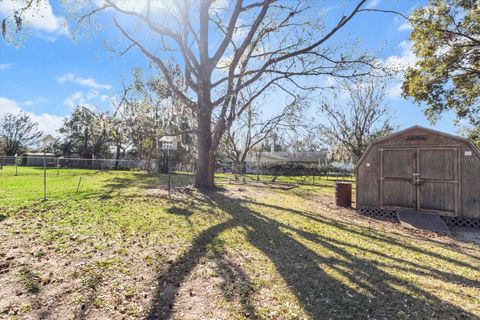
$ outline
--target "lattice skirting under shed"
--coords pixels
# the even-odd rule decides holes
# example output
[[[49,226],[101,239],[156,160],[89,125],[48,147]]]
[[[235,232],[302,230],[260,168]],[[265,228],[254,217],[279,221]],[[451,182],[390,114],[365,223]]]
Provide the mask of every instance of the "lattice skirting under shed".
[[[388,210],[375,208],[363,207],[356,210],[361,214],[371,216],[377,218],[389,219],[393,220],[397,220],[397,212],[394,210]]]
[[[444,222],[449,226],[457,227],[468,228],[480,229],[480,219],[476,219],[464,217],[455,217],[441,216]],[[376,218],[392,220],[397,220],[397,210],[389,210],[376,208],[364,207],[357,209],[358,213],[365,215],[371,216]]]
[[[480,219],[476,219],[463,217],[449,217],[443,216],[441,217],[448,226],[471,228],[480,229]]]

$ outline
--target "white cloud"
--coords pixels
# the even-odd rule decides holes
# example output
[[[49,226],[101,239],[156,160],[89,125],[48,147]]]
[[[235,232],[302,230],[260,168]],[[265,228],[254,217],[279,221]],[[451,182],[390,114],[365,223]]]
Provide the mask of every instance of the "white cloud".
[[[147,11],[147,7],[148,1],[130,0],[113,0],[112,3],[113,3],[122,10],[135,12],[138,13],[144,13]],[[157,13],[174,10],[175,8],[174,1],[178,0],[164,0],[162,1],[152,1],[150,4],[150,13]],[[108,4],[103,0],[96,0],[94,4],[98,7],[102,7]],[[213,8],[216,4],[211,4]]]
[[[393,55],[389,57],[383,61],[386,67],[387,67],[396,74],[390,83],[387,89],[386,96],[391,99],[403,99],[402,95],[402,85],[404,81],[404,73],[408,67],[414,67],[418,59],[412,49],[413,43],[410,41],[403,40],[398,46],[400,49],[400,53],[397,55]]]
[[[71,82],[84,86],[96,89],[102,89],[109,90],[113,87],[112,86],[108,84],[101,84],[97,83],[95,79],[91,78],[86,78],[78,77],[71,73],[67,73],[63,75],[56,78],[59,83]]]
[[[232,58],[230,57],[223,57],[218,61],[217,66],[217,68],[222,70],[223,71],[227,72],[230,65],[232,61]]]
[[[38,123],[40,129],[46,134],[50,134],[55,135],[57,130],[63,125],[63,117],[46,113],[39,114],[35,114],[31,112],[25,112],[30,116],[33,121]],[[12,113],[17,114],[24,110],[20,107],[20,104],[15,101],[4,97],[0,97],[0,115],[2,118],[4,114],[8,113]]]
[[[411,23],[407,21],[406,21],[400,25],[398,29],[398,31],[409,31],[413,30],[413,27]]]
[[[332,76],[328,75],[325,79],[324,82],[324,86],[329,87],[333,87],[338,85],[337,79]]]
[[[98,98],[98,94],[96,90],[92,90],[88,92],[84,92],[78,91],[74,93],[69,96],[64,100],[64,104],[70,109],[72,110],[76,107],[80,105],[81,105],[90,109],[93,110],[98,109],[90,102],[96,98]],[[102,98],[103,96],[99,98],[101,99],[99,100],[104,101]]]
[[[85,104],[86,102],[86,100],[83,92],[78,91],[69,96],[64,100],[64,104],[71,109],[75,108],[76,106]]]
[[[22,110],[18,105],[16,101],[12,100],[2,97],[0,97],[0,115],[2,115],[2,116],[7,113],[17,113],[21,111]]]
[[[77,92],[69,96],[64,100],[64,104],[71,109],[72,109],[83,101],[83,93],[81,92]]]
[[[26,10],[23,16],[26,25],[33,30],[39,32],[35,34],[41,38],[52,40],[57,38],[54,36],[69,35],[70,33],[66,18],[61,16],[55,16],[53,12],[51,4],[48,0],[40,0],[36,1],[33,1],[32,6]],[[7,17],[13,22],[13,15],[14,11],[24,7],[26,2],[23,0],[4,0],[0,2],[0,16]],[[47,36],[43,33],[50,34]]]
[[[394,71],[399,72],[403,77],[403,72],[409,67],[413,67],[417,61],[417,58],[412,49],[413,45],[411,41],[407,41],[403,40],[398,46],[401,50],[400,55],[393,55],[387,58],[384,62],[387,67]]]
[[[220,13],[228,9],[229,7],[229,1],[227,0],[217,0],[213,2],[212,3],[209,9],[210,13],[211,14]]]
[[[340,6],[336,5],[331,5],[333,6],[323,7],[320,11],[320,16],[324,17],[325,16],[331,11],[336,9]]]
[[[398,82],[387,88],[386,95],[388,98],[393,99],[402,99],[402,83],[398,83]]]
[[[9,69],[12,65],[11,63],[6,63],[4,64],[0,64],[0,71],[3,70]]]
[[[380,4],[381,0],[371,0],[366,6],[366,8],[371,9],[375,8],[376,7]]]
[[[40,33],[35,33],[35,36],[45,41],[53,43],[54,42],[58,39],[57,38],[56,36],[47,35],[39,32]]]

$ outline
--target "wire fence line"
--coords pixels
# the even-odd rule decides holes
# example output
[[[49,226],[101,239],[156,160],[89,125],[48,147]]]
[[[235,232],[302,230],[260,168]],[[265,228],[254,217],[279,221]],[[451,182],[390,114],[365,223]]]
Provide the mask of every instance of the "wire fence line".
[[[100,182],[108,177],[101,177],[98,173],[104,171],[114,170],[147,171],[147,162],[143,160],[131,159],[92,159],[56,157],[52,154],[36,155],[29,154],[18,156],[0,156],[0,198],[13,202],[33,200],[60,199],[67,195],[72,195],[80,194],[84,196],[90,193],[98,193]],[[9,180],[2,178],[9,176]]]
[[[67,194],[74,195],[78,194],[83,195],[98,193],[100,184],[113,187],[122,187],[134,182],[127,179],[120,179],[121,175],[115,177],[98,174],[102,172],[121,170],[130,171],[134,173],[151,173],[138,176],[152,188],[166,188],[168,180],[167,173],[160,170],[160,161],[156,159],[93,159],[56,157],[50,154],[45,155],[15,156],[0,156],[0,197],[6,199],[48,199],[61,198]],[[352,172],[347,170],[339,170],[329,166],[321,166],[312,164],[285,162],[267,163],[257,164],[254,169],[247,172],[235,173],[235,167],[232,163],[218,162],[215,167],[218,174],[217,181],[227,182],[234,181],[245,183],[252,181],[275,182],[285,182],[318,186],[322,186],[322,181],[329,180],[354,180]],[[195,163],[176,163],[170,169],[173,179],[173,186],[186,186],[194,181]],[[1,177],[15,177],[7,181]]]
[[[148,188],[166,188],[167,174],[149,174],[144,171],[116,171],[100,170],[85,168],[70,168],[8,165],[3,167],[0,171],[0,199],[5,203],[24,203],[26,204],[43,200],[60,200],[66,197],[78,198],[99,197],[107,196],[111,194],[122,194],[123,187],[128,187],[136,184],[142,187],[148,185]],[[177,180],[174,180],[172,186],[178,186]],[[192,177],[188,177],[190,181]]]
[[[196,164],[194,161],[189,163],[181,162],[175,163],[170,158],[170,168],[167,168],[167,162],[165,157],[148,159],[119,159],[87,158],[73,157],[75,158],[57,157],[51,154],[39,155],[31,155],[28,154],[19,156],[0,156],[0,166],[36,167],[59,168],[82,169],[107,170],[130,170],[165,173],[169,170],[173,172],[177,171],[195,173]],[[219,161],[215,163],[215,171],[218,173],[234,173],[238,175],[249,174],[280,176],[320,176],[353,177],[354,173],[352,168],[347,168],[330,164],[311,163],[296,161],[278,161],[243,164],[239,173],[238,166],[231,162]]]
[[[52,155],[44,155],[46,156],[37,155],[33,156],[25,155],[19,156],[0,156],[0,166],[5,165],[32,167],[40,167],[45,166],[50,168],[54,167],[65,168],[93,169],[100,170],[131,170],[133,169],[149,171],[149,165],[155,162],[142,159],[118,159],[74,158],[56,157]]]

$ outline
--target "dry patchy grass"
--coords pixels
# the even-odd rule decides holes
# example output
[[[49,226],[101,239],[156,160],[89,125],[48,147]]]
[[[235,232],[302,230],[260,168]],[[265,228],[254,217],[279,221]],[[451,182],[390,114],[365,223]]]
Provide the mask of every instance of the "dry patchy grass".
[[[24,168],[23,175],[15,178],[8,169],[0,172],[0,213],[0,318],[103,319],[325,319],[391,318],[406,319],[476,319],[480,317],[480,247],[438,235],[403,230],[398,224],[378,221],[355,214],[352,210],[335,208],[332,201],[332,184],[326,181],[320,186],[303,186],[288,190],[248,184],[239,186],[223,180],[221,191],[204,194],[178,187],[170,200],[161,188],[165,178],[130,172],[101,172],[64,169],[59,176],[51,172],[49,201],[37,201],[42,177],[33,169]],[[177,187],[188,184],[191,176],[175,176],[174,182]],[[78,194],[74,191],[80,175],[84,184]]]

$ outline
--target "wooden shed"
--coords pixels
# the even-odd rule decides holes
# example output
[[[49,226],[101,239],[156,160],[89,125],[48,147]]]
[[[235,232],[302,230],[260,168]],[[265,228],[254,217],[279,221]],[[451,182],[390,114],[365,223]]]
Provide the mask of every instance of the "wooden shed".
[[[418,126],[414,126],[375,141],[370,145],[359,161],[355,169],[357,187],[356,194],[356,206],[360,211],[377,215],[390,214],[403,209],[413,210],[440,215],[460,225],[480,226],[480,151],[474,144],[467,139]]]

